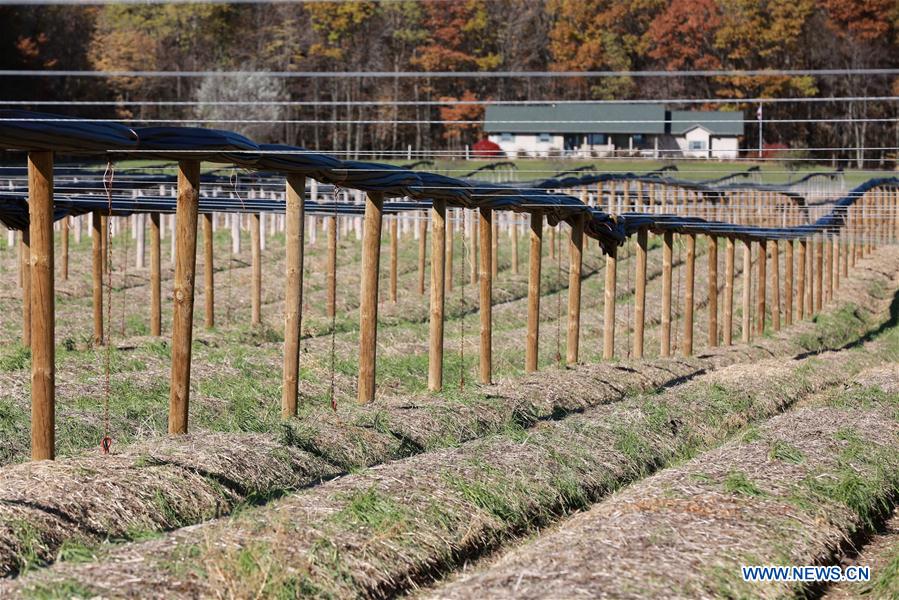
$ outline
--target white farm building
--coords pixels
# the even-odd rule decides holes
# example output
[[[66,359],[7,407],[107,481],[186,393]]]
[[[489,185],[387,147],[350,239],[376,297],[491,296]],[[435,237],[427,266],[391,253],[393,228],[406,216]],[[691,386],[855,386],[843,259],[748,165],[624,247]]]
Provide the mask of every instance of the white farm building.
[[[733,111],[691,111],[669,110],[662,104],[585,103],[579,104],[515,105],[491,105],[486,108],[485,129],[489,140],[499,145],[509,158],[532,156],[575,156],[579,157],[626,156],[677,156],[695,158],[732,159],[738,157],[740,139],[744,134],[743,113]]]

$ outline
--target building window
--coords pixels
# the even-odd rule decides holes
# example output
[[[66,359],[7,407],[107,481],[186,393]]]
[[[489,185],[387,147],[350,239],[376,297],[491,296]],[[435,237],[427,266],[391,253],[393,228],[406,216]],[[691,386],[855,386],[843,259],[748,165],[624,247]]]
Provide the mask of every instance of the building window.
[[[513,141],[515,136],[511,133],[501,133],[500,136],[500,140],[503,141]]]
[[[707,149],[705,141],[701,140],[691,140],[688,147],[690,151],[704,151]]]
[[[593,146],[602,146],[607,144],[607,138],[606,134],[601,134],[593,133],[587,135],[587,141],[588,145]]]
[[[538,134],[538,140],[539,142],[548,143],[552,141],[551,135],[548,133],[542,133]]]
[[[633,138],[633,143],[636,144],[643,144],[644,142],[644,135],[642,134],[635,134],[631,137]]]

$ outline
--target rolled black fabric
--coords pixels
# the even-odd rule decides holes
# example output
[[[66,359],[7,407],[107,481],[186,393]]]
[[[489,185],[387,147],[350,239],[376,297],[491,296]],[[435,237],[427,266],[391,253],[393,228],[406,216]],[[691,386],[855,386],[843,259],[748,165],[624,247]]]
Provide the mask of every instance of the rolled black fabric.
[[[138,136],[133,129],[117,123],[101,122],[45,113],[17,110],[0,110],[0,147],[18,150],[48,150],[69,153],[100,153],[112,150],[125,150],[137,148]]]
[[[212,129],[179,127],[150,127],[135,129],[139,139],[138,146],[133,154],[134,158],[162,158],[168,160],[192,159],[220,163],[232,163],[242,167],[254,168],[259,158],[259,146],[247,138],[233,132]]]

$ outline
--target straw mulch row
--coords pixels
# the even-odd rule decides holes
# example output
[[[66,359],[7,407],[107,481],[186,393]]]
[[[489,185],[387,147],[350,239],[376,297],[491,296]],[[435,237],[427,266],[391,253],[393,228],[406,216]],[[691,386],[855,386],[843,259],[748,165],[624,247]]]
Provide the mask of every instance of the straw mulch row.
[[[46,563],[66,555],[69,546],[111,539],[134,539],[152,532],[189,525],[227,514],[240,505],[265,502],[272,497],[360,468],[463,442],[492,433],[528,428],[540,420],[555,418],[593,406],[620,401],[628,395],[667,387],[724,365],[793,354],[815,344],[841,344],[857,335],[860,326],[880,327],[887,321],[861,314],[850,330],[835,337],[826,317],[815,323],[801,323],[786,333],[760,340],[757,345],[723,348],[700,357],[621,364],[584,365],[569,371],[549,371],[486,388],[484,397],[475,401],[444,396],[392,399],[372,407],[341,407],[339,413],[313,408],[282,427],[281,436],[253,434],[200,434],[180,438],[151,440],[105,458],[94,454],[57,462],[10,466],[0,469],[0,574],[13,575],[23,568]],[[853,289],[889,288],[889,277],[877,269],[861,270],[857,281],[841,291],[853,300]],[[884,300],[868,299],[867,306],[884,308]]]
[[[897,507],[891,516],[864,547],[858,555],[850,557],[846,562],[850,564],[870,567],[871,580],[863,583],[851,582],[841,582],[830,585],[822,596],[823,600],[843,600],[881,598],[899,598],[899,507]]]
[[[835,406],[798,409],[774,418],[722,447],[642,481],[562,524],[559,528],[503,556],[489,568],[432,591],[435,598],[542,598],[546,597],[633,598],[796,598],[810,591],[800,583],[755,583],[742,580],[741,565],[823,565],[839,563],[843,551],[857,535],[871,529],[889,511],[899,489],[899,395],[874,394],[867,388],[855,388]],[[871,589],[872,597],[893,597]],[[859,593],[865,586],[854,584]]]
[[[846,381],[861,370],[897,356],[898,339],[876,341],[861,348],[790,361],[766,360],[751,366],[732,366],[663,391],[596,407],[566,418],[468,442],[458,447],[425,453],[337,479],[231,516],[167,534],[158,539],[96,549],[86,562],[64,561],[0,585],[0,596],[63,593],[117,597],[251,597],[256,596],[383,597],[416,587],[460,563],[573,509],[580,508],[678,458],[715,445],[749,423],[773,415],[800,398]]]

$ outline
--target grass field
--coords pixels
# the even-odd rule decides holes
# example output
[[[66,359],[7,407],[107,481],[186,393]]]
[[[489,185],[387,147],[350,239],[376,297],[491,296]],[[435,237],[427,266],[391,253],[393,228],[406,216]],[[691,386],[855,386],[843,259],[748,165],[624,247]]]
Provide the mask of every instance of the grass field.
[[[550,260],[545,236],[542,280],[540,374],[523,373],[527,286],[525,236],[520,237],[521,274],[511,274],[511,237],[502,234],[494,296],[494,386],[477,386],[477,289],[467,281],[470,250],[458,230],[454,239],[454,286],[447,298],[445,390],[427,393],[428,296],[417,293],[417,242],[410,234],[400,240],[398,301],[387,298],[387,236],[383,238],[377,398],[373,406],[356,405],[360,246],[351,230],[338,244],[338,310],[334,324],[325,316],[324,235],[306,245],[300,415],[284,423],[280,416],[284,239],[270,236],[263,254],[263,326],[250,327],[250,262],[248,236],[236,256],[230,253],[230,232],[220,228],[215,237],[216,328],[202,327],[203,288],[197,287],[191,392],[191,436],[167,438],[170,306],[164,301],[163,338],[148,336],[148,270],[134,267],[134,241],[125,233],[112,241],[111,348],[91,346],[90,239],[72,245],[69,281],[57,277],[57,444],[61,461],[28,464],[30,351],[22,345],[16,251],[0,244],[0,531],[0,596],[35,598],[111,597],[386,597],[411,593],[441,597],[546,596],[545,585],[609,586],[589,569],[596,544],[621,543],[604,561],[629,573],[647,573],[644,582],[620,578],[621,594],[652,598],[665,582],[653,544],[672,548],[665,561],[706,560],[710,566],[676,582],[681,595],[783,597],[805,588],[752,588],[735,579],[740,560],[841,561],[849,536],[862,542],[888,517],[899,489],[895,463],[899,344],[897,299],[899,248],[887,245],[860,262],[820,316],[726,349],[707,346],[707,239],[698,239],[694,357],[659,358],[660,242],[652,235],[648,263],[646,359],[631,360],[635,260],[630,245],[619,254],[615,360],[601,362],[605,262],[594,243],[585,250],[580,365],[566,369],[556,358],[566,350],[567,225],[559,229],[557,259]],[[683,242],[676,242],[674,257],[674,346],[682,345]],[[556,557],[545,572],[569,568],[570,577],[509,580],[531,556]],[[870,589],[893,589],[889,538],[877,558],[884,573]],[[163,243],[163,298],[171,297],[168,238]],[[113,455],[98,455],[108,405]],[[743,291],[742,258],[738,249],[735,308]],[[728,519],[692,523],[695,512]],[[741,313],[736,310],[734,338],[739,340]],[[724,273],[723,241],[717,271]],[[333,379],[336,412],[329,406]],[[206,268],[199,256],[197,281]]]

